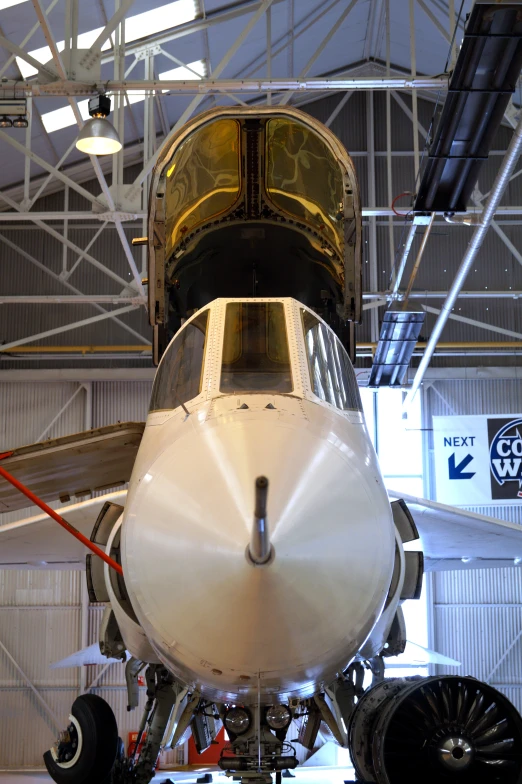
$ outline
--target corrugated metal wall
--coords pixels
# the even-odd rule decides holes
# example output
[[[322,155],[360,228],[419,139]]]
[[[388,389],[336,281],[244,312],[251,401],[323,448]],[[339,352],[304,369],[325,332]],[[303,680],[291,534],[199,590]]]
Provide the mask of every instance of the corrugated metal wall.
[[[433,607],[431,647],[462,662],[462,668],[437,667],[436,672],[468,674],[488,682],[500,690],[522,711],[522,569],[514,566],[510,568],[433,573],[431,591]],[[433,415],[461,415],[514,414],[522,411],[522,383],[516,379],[499,379],[495,380],[453,381],[436,381],[424,394],[427,412],[426,427],[431,428]],[[473,511],[522,524],[522,505],[472,506]],[[430,431],[430,470],[433,481],[433,443]]]
[[[0,768],[41,767],[43,753],[56,738],[56,730],[49,712],[44,709],[8,656],[10,654],[38,691],[60,723],[64,723],[81,686],[79,668],[50,669],[48,665],[82,648],[82,591],[83,573],[75,571],[30,571],[0,570]],[[2,449],[34,442],[47,430],[45,438],[80,432],[90,421],[94,427],[125,420],[143,421],[146,417],[151,385],[147,382],[92,382],[88,395],[84,386],[71,382],[28,384],[0,382],[0,444]],[[121,735],[127,744],[127,733],[136,729],[140,719],[139,709],[128,714],[123,665],[114,663],[101,678],[93,690],[110,703],[117,717]],[[103,606],[88,607],[88,644],[96,642]],[[0,516],[0,525],[24,517],[33,512],[29,509]],[[87,667],[86,686],[98,677],[102,667]],[[180,759],[176,750],[165,757],[164,764]],[[48,426],[69,401],[67,406],[49,431]],[[85,410],[89,400],[92,410]]]

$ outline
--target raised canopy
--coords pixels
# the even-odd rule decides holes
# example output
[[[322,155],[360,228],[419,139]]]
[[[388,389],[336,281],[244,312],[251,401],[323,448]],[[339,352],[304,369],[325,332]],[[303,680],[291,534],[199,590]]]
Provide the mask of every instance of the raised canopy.
[[[361,212],[358,185],[352,160],[335,136],[327,128],[306,113],[286,107],[230,108],[219,107],[203,114],[188,123],[165,148],[154,170],[149,203],[149,316],[156,329],[157,359],[184,319],[217,297],[293,297],[319,312],[346,343],[347,321],[360,322],[362,301],[361,284]]]

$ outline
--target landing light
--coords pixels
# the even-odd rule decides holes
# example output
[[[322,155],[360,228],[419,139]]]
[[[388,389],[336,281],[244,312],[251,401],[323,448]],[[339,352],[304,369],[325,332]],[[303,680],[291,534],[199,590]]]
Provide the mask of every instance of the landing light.
[[[226,729],[235,735],[240,735],[245,733],[249,729],[251,722],[251,718],[249,712],[242,708],[232,708],[226,712],[224,721]]]
[[[284,705],[274,705],[267,709],[265,717],[268,725],[275,730],[286,729],[291,722],[292,718],[291,713],[288,707]]]

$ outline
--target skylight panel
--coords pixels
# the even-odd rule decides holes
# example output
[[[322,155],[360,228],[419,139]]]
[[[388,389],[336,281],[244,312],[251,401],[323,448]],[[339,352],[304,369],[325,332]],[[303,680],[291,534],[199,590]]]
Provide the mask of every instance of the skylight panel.
[[[130,43],[191,21],[196,18],[198,11],[198,0],[175,0],[175,1],[151,10],[126,18],[125,23],[125,37],[126,43]],[[100,27],[82,34],[78,35],[78,49],[89,49],[94,43],[104,28]],[[51,60],[51,51],[48,45],[29,52],[32,57],[43,64]],[[24,79],[26,79],[37,74],[37,70],[23,59],[17,57],[16,61]],[[112,47],[110,38],[102,45],[102,52]],[[59,41],[56,46],[61,53],[65,47],[65,41]],[[13,0],[0,0],[0,9],[3,1],[14,5]],[[15,0],[20,3],[26,0]]]
[[[196,19],[198,11],[196,0],[175,0],[175,1],[143,13],[127,18],[125,25],[125,42],[132,42],[155,34],[167,29],[181,25]]]
[[[69,105],[41,115],[42,121],[46,131],[50,133],[76,124],[76,122],[72,107]],[[78,102],[78,106],[81,116],[84,121],[89,119],[88,104],[88,99]]]
[[[202,60],[187,64],[188,67],[178,67],[160,74],[159,75],[160,80],[177,80],[181,81],[190,80],[194,80],[198,78],[197,73],[201,79],[206,75],[206,66],[205,61]]]
[[[68,106],[42,114],[42,120],[45,130],[49,133],[68,127],[75,125],[76,122],[72,108],[69,104]],[[197,78],[194,73],[195,71],[202,79],[206,74],[206,66],[205,61],[199,60],[187,64],[187,67],[178,67],[168,71],[163,72],[158,75],[160,80],[192,80]],[[140,90],[130,90],[126,92],[131,105],[144,101],[145,97],[144,92]],[[88,105],[88,99],[77,102],[83,120],[89,120]]]
[[[26,2],[26,0],[0,0],[0,10],[2,10],[19,4],[23,2]]]

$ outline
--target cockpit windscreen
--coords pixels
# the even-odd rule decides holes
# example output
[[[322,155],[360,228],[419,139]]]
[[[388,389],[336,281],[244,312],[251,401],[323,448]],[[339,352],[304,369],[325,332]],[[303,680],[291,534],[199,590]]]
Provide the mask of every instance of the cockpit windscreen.
[[[226,309],[220,391],[227,393],[251,392],[289,393],[293,390],[284,307],[281,302],[234,302],[228,304]]]
[[[197,314],[195,318],[178,332],[168,347],[162,359],[155,377],[149,411],[171,410],[176,408],[198,396],[201,393],[209,309],[206,309]]]
[[[353,410],[362,411],[362,403],[352,364],[346,351],[337,337],[313,314],[309,310],[301,309],[307,357],[308,360],[312,390],[316,396],[342,410]]]

